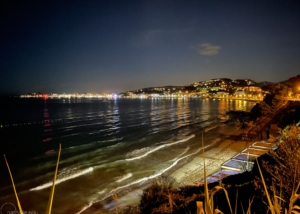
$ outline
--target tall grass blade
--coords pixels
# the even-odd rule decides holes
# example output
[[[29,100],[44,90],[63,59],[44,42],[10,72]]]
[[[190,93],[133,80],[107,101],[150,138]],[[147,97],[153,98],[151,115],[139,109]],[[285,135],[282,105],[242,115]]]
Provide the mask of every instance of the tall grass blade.
[[[231,205],[228,194],[226,189],[222,188],[226,196],[227,202],[229,206],[230,210],[231,214],[232,213],[232,209]]]
[[[290,200],[288,214],[295,213],[299,212],[295,210],[298,210],[296,209],[300,210],[300,207],[296,205],[294,205],[296,201],[300,198],[300,195],[298,194],[297,193],[299,189],[300,185],[300,182],[299,182],[296,189],[294,190],[293,188],[292,194],[290,198]]]
[[[51,214],[52,206],[53,198],[55,187],[56,180],[58,168],[59,161],[60,157],[61,149],[61,144],[59,144],[59,150],[58,157],[57,161],[56,168],[54,175],[53,182],[49,198],[47,207],[46,212],[46,214]]]
[[[245,213],[242,202],[241,201],[241,206],[243,214],[245,214]]]
[[[197,213],[198,214],[205,214],[203,207],[203,202],[201,201],[196,201]]]
[[[235,214],[237,214],[237,209],[238,195],[238,187],[236,190],[236,196],[235,209]]]
[[[250,202],[250,198],[249,200],[249,204],[246,214],[251,214],[251,206],[254,198],[252,198]]]
[[[203,152],[202,154],[204,166],[204,188],[205,204],[205,208],[206,214],[213,214],[213,207],[210,206],[209,200],[210,196],[209,198],[208,188],[206,173],[205,160],[204,149],[203,132],[202,133],[202,148]]]
[[[265,181],[260,168],[257,158],[256,160],[260,174],[263,184],[267,198],[269,206],[269,208],[272,214],[276,214],[274,208],[274,207],[271,200],[266,186]]]
[[[218,209],[215,209],[214,212],[214,214],[225,214],[223,212]]]
[[[282,180],[280,183],[280,198],[282,198]],[[282,207],[282,201],[280,199],[280,203],[279,206]]]
[[[119,213],[118,204],[118,198],[116,194],[115,193],[112,197],[116,205],[115,209],[115,213],[118,214]]]
[[[20,213],[23,214],[23,209],[22,211],[21,205],[19,201],[19,200],[16,190],[13,178],[11,172],[10,168],[5,155],[4,154],[4,158],[9,172],[13,187],[16,198]]]

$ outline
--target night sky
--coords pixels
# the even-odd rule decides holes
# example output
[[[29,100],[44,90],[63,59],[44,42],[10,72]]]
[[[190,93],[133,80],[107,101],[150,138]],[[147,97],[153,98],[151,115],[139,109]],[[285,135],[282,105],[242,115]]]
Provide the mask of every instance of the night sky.
[[[240,0],[226,1],[185,1],[167,0],[131,1],[127,0],[85,1],[56,1],[52,0],[24,1],[5,0],[0,2],[0,94],[23,94],[32,92],[61,93],[110,92],[138,89],[143,87],[173,85],[184,85],[213,78],[225,77],[233,79],[248,78],[258,81],[269,81],[276,82],[285,80],[300,73],[300,0],[244,1]]]

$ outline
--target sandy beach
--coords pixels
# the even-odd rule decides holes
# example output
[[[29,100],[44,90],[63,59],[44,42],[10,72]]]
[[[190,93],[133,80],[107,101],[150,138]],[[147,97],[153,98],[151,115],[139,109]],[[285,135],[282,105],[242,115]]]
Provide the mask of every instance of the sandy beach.
[[[227,136],[211,147],[205,150],[205,159],[206,171],[207,175],[212,174],[220,169],[221,164],[243,150],[244,149],[249,146],[253,143],[253,141],[247,140],[243,140],[241,136],[241,130],[236,127],[228,127],[222,124],[221,134]],[[174,178],[178,184],[183,185],[192,185],[200,181],[204,176],[204,164],[202,156],[202,152],[201,152],[184,166],[180,168],[173,172],[170,176]]]

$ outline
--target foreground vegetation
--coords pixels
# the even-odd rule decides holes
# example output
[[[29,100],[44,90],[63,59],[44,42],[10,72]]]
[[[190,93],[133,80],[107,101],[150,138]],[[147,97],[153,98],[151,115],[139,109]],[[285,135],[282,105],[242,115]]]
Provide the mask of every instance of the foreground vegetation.
[[[51,214],[53,201],[54,194],[56,181],[57,174],[61,151],[61,143],[59,146],[58,157],[54,174],[54,176],[50,192],[48,202],[46,209],[45,214]],[[23,212],[21,204],[19,200],[18,193],[16,189],[12,174],[7,160],[5,155],[4,154],[4,158],[8,169],[12,184],[18,207],[18,210],[20,211],[9,211],[6,213],[16,213],[25,214],[28,212]],[[2,214],[2,211],[4,211],[0,209],[1,212],[0,213]]]

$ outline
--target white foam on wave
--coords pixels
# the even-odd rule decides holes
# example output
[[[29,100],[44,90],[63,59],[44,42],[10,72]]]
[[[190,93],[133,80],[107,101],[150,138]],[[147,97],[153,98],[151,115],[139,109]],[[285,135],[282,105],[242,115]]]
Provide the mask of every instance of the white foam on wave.
[[[127,161],[130,161],[138,159],[145,157],[150,154],[156,151],[165,147],[180,143],[185,142],[196,136],[194,135],[192,135],[186,138],[172,143],[161,145],[152,149],[141,155],[136,157],[124,159]]]
[[[220,124],[210,127],[207,128],[203,131],[207,132],[218,127],[219,125]]]
[[[125,185],[118,187],[112,190],[102,198],[94,201],[83,207],[77,214],[79,214],[83,212],[90,207],[95,203],[102,201],[110,197],[117,192],[125,188],[127,188],[133,185],[146,182],[146,181],[157,177],[161,175],[165,172],[169,170],[176,165],[177,165],[178,162],[182,160],[198,153],[202,150],[202,148],[199,148],[199,149],[192,153],[187,155],[180,158],[176,158],[171,161],[175,161],[169,166],[148,177],[141,178],[134,181]],[[216,141],[206,146],[205,145],[203,149],[213,146],[216,142]],[[189,147],[187,147],[184,152],[179,155],[180,156],[186,153],[189,149]],[[101,191],[101,193],[104,193],[104,191]]]
[[[80,145],[72,146],[67,148],[63,148],[65,149],[63,150],[72,149],[83,147],[86,147],[95,145],[103,143],[112,142],[119,141],[123,139],[123,137],[119,137],[121,138],[115,138],[107,140],[101,141],[97,141],[90,143],[88,143]],[[107,147],[113,147],[119,144],[120,143],[109,146]]]
[[[76,213],[77,214],[79,214],[83,212],[87,209],[93,205],[93,202],[90,202],[88,205],[84,206],[81,210]]]
[[[178,162],[182,160],[198,153],[203,149],[201,148],[199,148],[199,149],[192,153],[179,158],[176,158],[171,161],[174,161],[171,165],[163,169],[152,175],[148,177],[141,178],[134,181],[125,185],[118,187],[112,190],[103,198],[100,200],[103,200],[109,197],[116,192],[117,192],[120,190],[136,184],[143,183],[147,181],[157,177],[161,175],[175,166]],[[212,144],[205,146],[204,145],[204,149],[210,147],[216,143],[212,143]],[[182,153],[182,154],[186,152],[187,150]]]
[[[89,168],[82,170],[74,174],[72,174],[56,180],[55,185],[56,185],[63,182],[68,180],[71,179],[75,178],[88,173],[93,171],[93,167],[89,167]],[[44,184],[31,189],[29,190],[32,191],[36,191],[44,189],[49,187],[52,186],[53,182],[51,181],[49,182],[48,182]]]
[[[191,147],[187,147],[184,152],[182,152],[179,156],[179,157],[187,152],[190,148]]]
[[[132,177],[132,173],[127,173],[126,175],[119,177],[120,178],[115,181],[117,182],[121,182],[131,177]]]
[[[103,189],[103,190],[98,192],[98,194],[102,194],[105,193],[106,189],[107,188]]]

